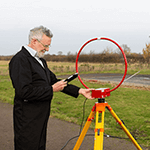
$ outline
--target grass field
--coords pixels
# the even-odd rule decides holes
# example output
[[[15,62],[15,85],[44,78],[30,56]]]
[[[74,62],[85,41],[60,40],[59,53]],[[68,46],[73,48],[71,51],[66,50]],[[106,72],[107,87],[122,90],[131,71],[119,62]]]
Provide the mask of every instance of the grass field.
[[[136,137],[139,144],[150,148],[150,94],[150,90],[143,90],[128,88],[123,88],[121,87],[111,93],[111,96],[106,98],[106,100],[113,109],[120,119],[124,121],[125,125],[132,134],[132,135]],[[81,124],[83,111],[83,105],[85,98],[82,96],[80,96],[76,99],[60,92],[55,93],[52,101],[51,110],[51,117],[57,117],[57,118],[78,124]],[[8,73],[8,62],[2,61],[0,64],[0,100],[6,102],[13,104],[14,90],[11,83]],[[121,128],[116,122],[109,112],[106,109],[105,118],[105,133],[110,135],[122,137],[127,137]],[[64,63],[48,62],[48,66],[55,72],[57,72],[57,75],[64,74],[70,74],[71,72],[75,72],[74,63]],[[87,100],[85,107],[85,116],[84,122],[89,115],[93,106],[97,100],[97,99],[93,100]],[[95,83],[85,82],[88,87],[95,87],[93,88],[106,87],[111,89],[113,88],[110,84],[106,84],[100,85],[99,83]],[[129,69],[129,73],[134,73],[140,69],[141,69],[140,65],[136,64],[136,68],[134,64],[132,69]],[[148,65],[145,65],[141,71],[140,74],[149,74],[149,73]],[[71,82],[80,87],[84,87],[77,79]],[[96,71],[96,65],[99,67],[99,64],[88,64],[90,66],[94,66],[92,71]],[[90,127],[94,128],[94,121]],[[122,64],[117,64],[118,68]],[[86,73],[91,71],[87,69]],[[86,66],[85,63],[81,65]],[[115,67],[115,64],[111,67]],[[65,69],[60,72],[61,69]],[[106,68],[105,64],[103,67]],[[58,66],[63,66],[62,68]],[[66,71],[68,67],[68,72]],[[108,72],[110,71],[112,70],[108,70]],[[106,64],[109,65],[111,64]],[[121,71],[121,66],[120,69]]]
[[[116,64],[106,63],[108,64],[90,63],[78,63],[78,69],[79,73],[111,73],[124,73],[125,67],[125,65],[121,63]],[[74,73],[76,69],[75,67],[75,63],[67,62],[48,62],[48,64],[49,68],[57,74],[57,75],[62,74]],[[142,64],[136,63],[134,64],[128,64],[128,68],[127,73],[129,74],[133,74],[139,71],[141,72],[138,74],[150,74],[150,64]]]

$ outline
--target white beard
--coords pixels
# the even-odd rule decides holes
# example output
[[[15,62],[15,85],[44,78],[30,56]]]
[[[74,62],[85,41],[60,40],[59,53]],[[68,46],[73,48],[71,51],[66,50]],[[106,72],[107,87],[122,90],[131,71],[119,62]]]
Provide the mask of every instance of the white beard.
[[[37,52],[37,56],[40,58],[43,58],[45,54],[46,53],[41,52]]]

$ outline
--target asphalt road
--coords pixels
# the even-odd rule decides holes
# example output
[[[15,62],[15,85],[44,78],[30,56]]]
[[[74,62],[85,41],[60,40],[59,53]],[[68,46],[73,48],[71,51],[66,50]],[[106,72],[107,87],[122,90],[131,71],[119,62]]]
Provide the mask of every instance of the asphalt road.
[[[81,74],[80,77],[84,79],[91,80],[99,80],[105,82],[106,80],[106,82],[110,81],[111,82],[120,83],[123,77],[123,75],[121,74],[116,74],[110,73],[112,74],[106,73],[102,74]],[[126,75],[125,79],[123,83],[124,84],[129,84],[143,86],[150,86],[150,75],[136,75],[131,78],[129,78],[133,75]],[[63,76],[57,76],[62,78],[66,78],[69,76],[67,75]]]

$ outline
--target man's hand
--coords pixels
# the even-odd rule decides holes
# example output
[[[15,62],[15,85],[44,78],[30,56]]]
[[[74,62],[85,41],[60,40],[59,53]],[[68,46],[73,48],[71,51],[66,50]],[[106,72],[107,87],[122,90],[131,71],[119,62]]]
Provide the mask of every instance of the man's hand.
[[[66,87],[67,86],[67,82],[64,82],[64,80],[60,80],[62,81],[59,81],[52,85],[53,89],[53,92],[58,92],[63,90],[65,86]]]
[[[95,98],[92,98],[91,93],[91,91],[93,89],[82,89],[82,87],[79,91],[79,94],[81,94],[88,99],[92,99],[91,100]]]

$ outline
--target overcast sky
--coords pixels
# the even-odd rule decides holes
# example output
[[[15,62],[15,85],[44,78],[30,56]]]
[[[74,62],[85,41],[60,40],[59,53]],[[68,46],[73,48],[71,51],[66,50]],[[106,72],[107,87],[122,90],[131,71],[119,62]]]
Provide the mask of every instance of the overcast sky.
[[[10,55],[14,54],[19,50],[22,45],[28,44],[28,34],[30,30],[34,27],[42,25],[47,27],[51,30],[54,35],[52,42],[52,46],[50,49],[49,54],[56,54],[61,50],[66,55],[69,51],[73,53],[78,52],[81,46],[88,40],[95,37],[108,37],[114,40],[120,44],[120,45],[125,44],[131,49],[131,52],[142,53],[142,49],[145,48],[146,43],[150,42],[149,34],[150,36],[150,15],[149,0],[144,0],[140,1],[134,0],[94,0],[90,1],[84,0],[53,0],[55,1],[47,0],[27,0],[23,1],[19,0],[5,0],[0,3],[0,55]]]

